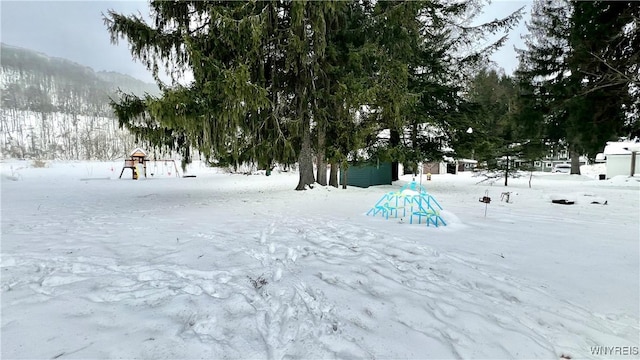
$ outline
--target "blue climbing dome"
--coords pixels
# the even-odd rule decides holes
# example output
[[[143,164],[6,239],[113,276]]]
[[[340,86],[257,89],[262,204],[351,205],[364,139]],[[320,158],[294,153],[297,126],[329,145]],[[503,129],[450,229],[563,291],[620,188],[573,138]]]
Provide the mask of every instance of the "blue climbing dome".
[[[429,194],[423,186],[414,181],[405,185],[397,192],[390,192],[382,196],[375,206],[366,213],[373,216],[379,215],[383,216],[387,219],[400,217],[405,218],[409,215],[409,223],[412,224],[415,216],[419,225],[424,219],[427,226],[433,225],[437,227],[440,225],[446,226],[446,223],[439,214],[442,208],[435,198]]]

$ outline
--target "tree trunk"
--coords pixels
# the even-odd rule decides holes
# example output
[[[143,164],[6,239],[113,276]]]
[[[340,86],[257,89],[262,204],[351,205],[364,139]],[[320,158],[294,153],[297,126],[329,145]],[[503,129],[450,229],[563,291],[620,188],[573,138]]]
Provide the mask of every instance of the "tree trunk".
[[[305,190],[307,185],[312,186],[315,181],[313,170],[313,165],[311,145],[310,126],[310,121],[307,113],[303,110],[302,115],[302,144],[299,156],[299,182],[295,190]]]
[[[41,113],[41,132],[40,136],[41,136],[40,146],[42,150],[42,154],[41,157],[44,159],[51,159],[49,158],[48,149],[49,147],[47,130],[47,115],[43,110]]]
[[[341,177],[342,177],[341,181],[342,185],[342,189],[347,189],[348,170],[348,168],[347,164],[343,164],[341,171]]]
[[[505,181],[504,186],[508,186],[508,179],[510,167],[510,160],[509,156],[506,156],[506,160],[505,177]]]
[[[311,187],[315,181],[313,169],[313,156],[311,146],[311,129],[310,116],[308,107],[310,98],[309,93],[310,86],[313,80],[310,74],[310,69],[307,63],[307,55],[304,46],[294,51],[296,55],[296,64],[295,68],[297,72],[294,82],[295,96],[297,109],[296,110],[295,118],[301,122],[301,147],[298,160],[299,170],[299,182],[295,190],[305,190],[307,186]],[[306,22],[303,17],[293,22],[297,24],[293,28],[294,34],[303,41],[307,41],[307,34],[305,31]]]
[[[79,149],[80,137],[78,125],[79,120],[76,113],[75,115],[74,113],[74,119],[73,123],[75,132],[75,140],[74,144],[75,152],[75,160],[80,160],[80,151]]]
[[[580,175],[580,163],[579,154],[576,150],[572,148],[570,151],[571,161],[571,172],[570,172],[573,176],[573,174]]]
[[[417,158],[418,146],[417,142],[418,126],[416,122],[413,122],[412,127],[411,137],[412,143],[412,149],[413,151],[411,165],[414,178],[418,175],[418,168],[417,164],[418,160]]]
[[[317,154],[317,183],[323,186],[327,186],[327,163],[325,158],[326,136],[326,121],[320,120],[318,128],[318,135]]]
[[[390,132],[390,145],[393,149],[394,148],[400,145],[400,135],[398,131],[396,130],[391,129]],[[392,159],[391,168],[392,166],[391,172],[392,170],[392,181],[396,181],[399,180],[399,164],[397,160],[398,159]]]
[[[338,171],[339,167],[337,163],[333,162],[334,163],[331,163],[329,179],[329,185],[337,188],[339,187],[338,180]]]

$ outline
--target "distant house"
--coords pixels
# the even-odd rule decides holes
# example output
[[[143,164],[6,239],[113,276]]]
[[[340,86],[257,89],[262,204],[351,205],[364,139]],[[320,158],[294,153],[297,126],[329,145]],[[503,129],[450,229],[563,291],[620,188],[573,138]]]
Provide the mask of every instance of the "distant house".
[[[554,149],[552,148],[543,159],[537,160],[533,162],[534,170],[538,171],[547,172],[551,172],[556,165],[563,164],[571,164],[571,159],[567,147],[561,147]],[[588,158],[585,156],[580,156],[579,161],[580,165],[584,165],[588,164]]]
[[[478,160],[468,159],[458,159],[456,160],[457,166],[457,171],[459,172],[472,171],[476,168],[478,164]]]
[[[607,142],[603,152],[597,155],[596,160],[598,162],[606,162],[606,179],[621,175],[631,176],[632,162],[632,153],[635,152],[637,156],[635,156],[635,169],[634,174],[640,174],[640,146],[640,141],[636,139],[632,141]]]
[[[426,174],[443,174],[447,173],[447,163],[443,161],[432,161],[434,162],[429,162],[423,163],[423,173]]]
[[[437,161],[427,162],[423,163],[423,173],[426,174],[428,173],[433,174],[456,174],[460,172],[472,171],[476,168],[478,163],[477,160],[469,159],[454,159],[450,157],[445,157],[444,161]]]
[[[418,169],[414,169],[410,164],[399,164],[398,172],[405,175],[410,174],[419,173],[421,169],[424,174],[442,174],[451,173],[456,174],[459,166],[458,161],[448,156],[444,156],[444,159],[437,161],[422,162],[422,170],[418,165]],[[454,151],[447,145],[446,138],[444,131],[434,125],[426,124],[418,124],[418,135],[421,139],[433,143],[443,154],[451,153]],[[377,135],[377,141],[374,147],[383,147],[388,145],[390,137],[390,129],[383,129]],[[403,143],[407,146],[412,146],[412,129],[408,128],[404,128],[404,139]],[[463,167],[463,171],[468,168]]]

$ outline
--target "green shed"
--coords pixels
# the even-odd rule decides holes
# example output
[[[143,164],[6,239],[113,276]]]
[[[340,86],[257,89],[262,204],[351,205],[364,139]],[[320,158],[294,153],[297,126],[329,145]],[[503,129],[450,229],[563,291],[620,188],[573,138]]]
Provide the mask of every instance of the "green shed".
[[[392,185],[392,179],[391,162],[384,162],[386,163],[372,164],[350,165],[347,172],[347,185],[364,188],[377,185]],[[341,186],[342,184],[342,176],[339,176]]]

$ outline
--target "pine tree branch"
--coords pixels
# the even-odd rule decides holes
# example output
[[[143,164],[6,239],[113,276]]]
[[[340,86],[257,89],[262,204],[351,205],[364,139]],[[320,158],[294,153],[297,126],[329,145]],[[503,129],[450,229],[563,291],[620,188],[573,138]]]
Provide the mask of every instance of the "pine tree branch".
[[[628,81],[624,80],[622,80],[618,82],[611,82],[590,88],[588,90],[581,92],[579,96],[585,95],[601,90],[612,87],[617,86],[628,84]],[[567,99],[568,102],[572,99]]]
[[[621,76],[622,78],[635,85],[639,85],[640,83],[640,79],[636,78],[634,79],[631,75],[623,73],[623,72],[617,69],[611,65],[605,60],[596,54],[592,52],[588,52],[590,54],[603,64],[613,71]]]

